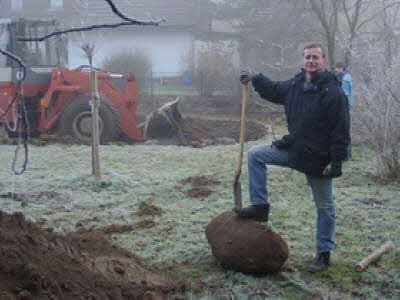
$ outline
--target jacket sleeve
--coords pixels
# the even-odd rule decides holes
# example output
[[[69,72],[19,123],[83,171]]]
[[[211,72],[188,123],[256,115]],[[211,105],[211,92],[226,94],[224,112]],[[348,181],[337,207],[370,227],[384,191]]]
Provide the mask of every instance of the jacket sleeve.
[[[261,73],[259,73],[253,77],[252,82],[255,90],[262,98],[274,103],[283,105],[285,101],[286,95],[288,92],[291,85],[291,80],[287,81],[281,81],[283,82],[278,81],[276,82],[272,81]]]
[[[333,88],[333,92],[329,93],[328,97],[328,120],[329,126],[331,130],[329,138],[330,144],[330,155],[332,161],[342,161],[347,158],[347,154],[348,146],[350,142],[350,121],[349,112],[348,101],[346,97],[343,92],[338,88]]]

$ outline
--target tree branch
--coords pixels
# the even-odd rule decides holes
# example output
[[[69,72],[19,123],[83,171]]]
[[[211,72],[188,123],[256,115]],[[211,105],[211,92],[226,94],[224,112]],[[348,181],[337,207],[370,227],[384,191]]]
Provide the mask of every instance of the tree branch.
[[[24,63],[22,62],[21,58],[13,54],[6,50],[2,49],[0,49],[0,53],[10,58],[18,63],[19,65],[23,70],[23,75],[21,79],[18,79],[18,81],[23,81],[25,77],[26,73],[26,67]]]
[[[321,23],[321,24],[325,30],[325,31],[329,32],[329,25],[326,21],[325,11],[323,11],[322,7],[319,7],[315,0],[310,0],[311,6],[312,9],[317,16]],[[321,2],[321,5],[323,5],[323,2]]]
[[[128,22],[124,22],[113,24],[108,24],[94,25],[86,27],[73,28],[62,31],[57,31],[41,37],[33,38],[19,38],[16,40],[21,41],[43,41],[51,37],[55,36],[72,32],[76,32],[89,31],[96,29],[105,28],[114,28],[122,26],[133,25],[144,25],[142,24],[138,24],[137,22],[127,21]],[[152,24],[145,24],[148,25],[153,25],[157,26],[158,24],[154,22],[147,22],[150,23],[154,23]]]
[[[165,21],[164,19],[157,21],[140,21],[133,19],[127,17],[118,10],[114,3],[110,0],[105,0],[110,7],[114,14],[126,21],[121,23],[109,24],[102,24],[89,26],[85,27],[73,28],[62,31],[56,31],[49,34],[41,37],[31,38],[18,38],[17,41],[43,41],[51,37],[72,32],[76,32],[89,31],[96,29],[105,28],[114,28],[122,26],[133,25],[140,25],[144,26],[149,25],[157,26],[161,23]]]
[[[400,2],[394,2],[384,7],[380,10],[379,10],[369,18],[368,18],[361,22],[360,23],[357,27],[357,30],[360,30],[364,25],[373,20],[379,15],[383,12],[390,8],[394,6],[399,6],[400,4]]]
[[[389,92],[395,101],[399,103],[400,105],[400,99],[393,91],[389,86],[388,88]]]

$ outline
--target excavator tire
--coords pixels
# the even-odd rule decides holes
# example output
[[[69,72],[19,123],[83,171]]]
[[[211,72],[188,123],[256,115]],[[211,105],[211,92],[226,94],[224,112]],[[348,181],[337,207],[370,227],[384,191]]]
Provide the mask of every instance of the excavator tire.
[[[84,143],[91,143],[91,114],[90,97],[86,95],[71,101],[62,113],[59,120],[58,129],[59,135],[64,136],[71,136],[79,140]],[[99,123],[100,143],[104,144],[117,139],[121,134],[121,124],[119,114],[112,104],[108,100],[101,99],[99,107]]]

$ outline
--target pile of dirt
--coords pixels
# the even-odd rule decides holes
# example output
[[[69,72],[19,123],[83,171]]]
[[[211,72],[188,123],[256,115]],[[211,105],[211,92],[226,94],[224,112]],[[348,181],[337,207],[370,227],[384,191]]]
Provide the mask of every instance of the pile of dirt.
[[[175,188],[180,191],[184,193],[189,197],[194,198],[205,198],[216,192],[209,186],[214,186],[220,184],[221,182],[217,180],[211,178],[210,176],[201,175],[199,176],[192,176],[179,181],[179,184]],[[183,186],[190,185],[190,189],[187,189]]]
[[[184,139],[183,143],[195,147],[202,147],[210,145],[227,144],[233,144],[239,142],[240,132],[240,122],[233,119],[210,119],[192,118],[186,117],[180,123]],[[268,132],[267,128],[258,122],[248,121],[246,123],[246,141],[256,140],[265,136]]]
[[[279,234],[273,232],[270,228],[263,224],[252,220],[239,218],[234,212],[230,211],[221,214],[214,218],[206,227],[206,236],[214,255],[224,268],[231,269],[245,273],[253,273],[260,274],[277,272],[283,266],[289,255],[288,245]]]
[[[181,180],[180,183],[185,184],[190,184],[193,186],[202,186],[217,185],[221,183],[219,180],[216,180],[210,177],[211,176],[200,175],[198,176],[192,176]]]
[[[179,145],[199,148],[211,145],[232,144],[239,142],[240,122],[234,119],[221,119],[185,117],[178,122],[181,129],[180,133],[172,137],[161,139],[151,139],[145,142],[146,144]],[[29,143],[36,146],[45,146],[51,144],[63,144],[67,145],[82,144],[86,144],[69,136],[60,136],[43,134],[38,138],[30,138]],[[256,140],[261,138],[268,134],[268,129],[260,122],[246,121],[246,141]],[[18,139],[7,138],[6,136],[0,136],[0,144],[10,144],[15,145],[18,143]],[[111,142],[114,144],[127,145],[135,142],[121,137],[121,140]]]
[[[155,299],[159,296],[184,288],[183,284],[172,279],[150,272],[143,267],[138,257],[131,253],[110,243],[103,232],[98,231],[82,232],[73,233],[66,236],[57,235],[49,231],[45,231],[35,224],[26,220],[21,213],[9,214],[0,211],[0,299],[127,299]]]
[[[159,216],[163,214],[163,210],[160,208],[152,204],[145,202],[140,202],[139,205],[139,209],[137,213],[135,213],[139,216]]]

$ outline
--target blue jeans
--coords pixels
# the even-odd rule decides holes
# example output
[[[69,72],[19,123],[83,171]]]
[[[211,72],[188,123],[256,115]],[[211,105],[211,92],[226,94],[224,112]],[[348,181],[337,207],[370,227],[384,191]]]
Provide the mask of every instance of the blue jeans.
[[[351,159],[352,157],[352,146],[351,141],[348,146],[347,153],[347,159]]]
[[[249,187],[250,202],[255,205],[264,204],[268,203],[268,187],[267,180],[268,178],[267,165],[275,165],[288,167],[288,151],[278,149],[270,145],[262,145],[260,146],[253,146],[248,153],[248,165]],[[317,230],[316,234],[317,248],[317,253],[330,251],[334,246],[334,237],[336,218],[335,204],[333,199],[332,190],[332,179],[315,177],[307,175],[307,180],[312,190],[313,198],[316,206],[317,214]]]
[[[352,148],[351,139],[350,142],[348,146],[347,153],[347,159],[351,159],[352,157]],[[351,116],[349,112],[349,117],[350,127],[351,125]],[[350,109],[352,107],[349,107],[349,111]]]

